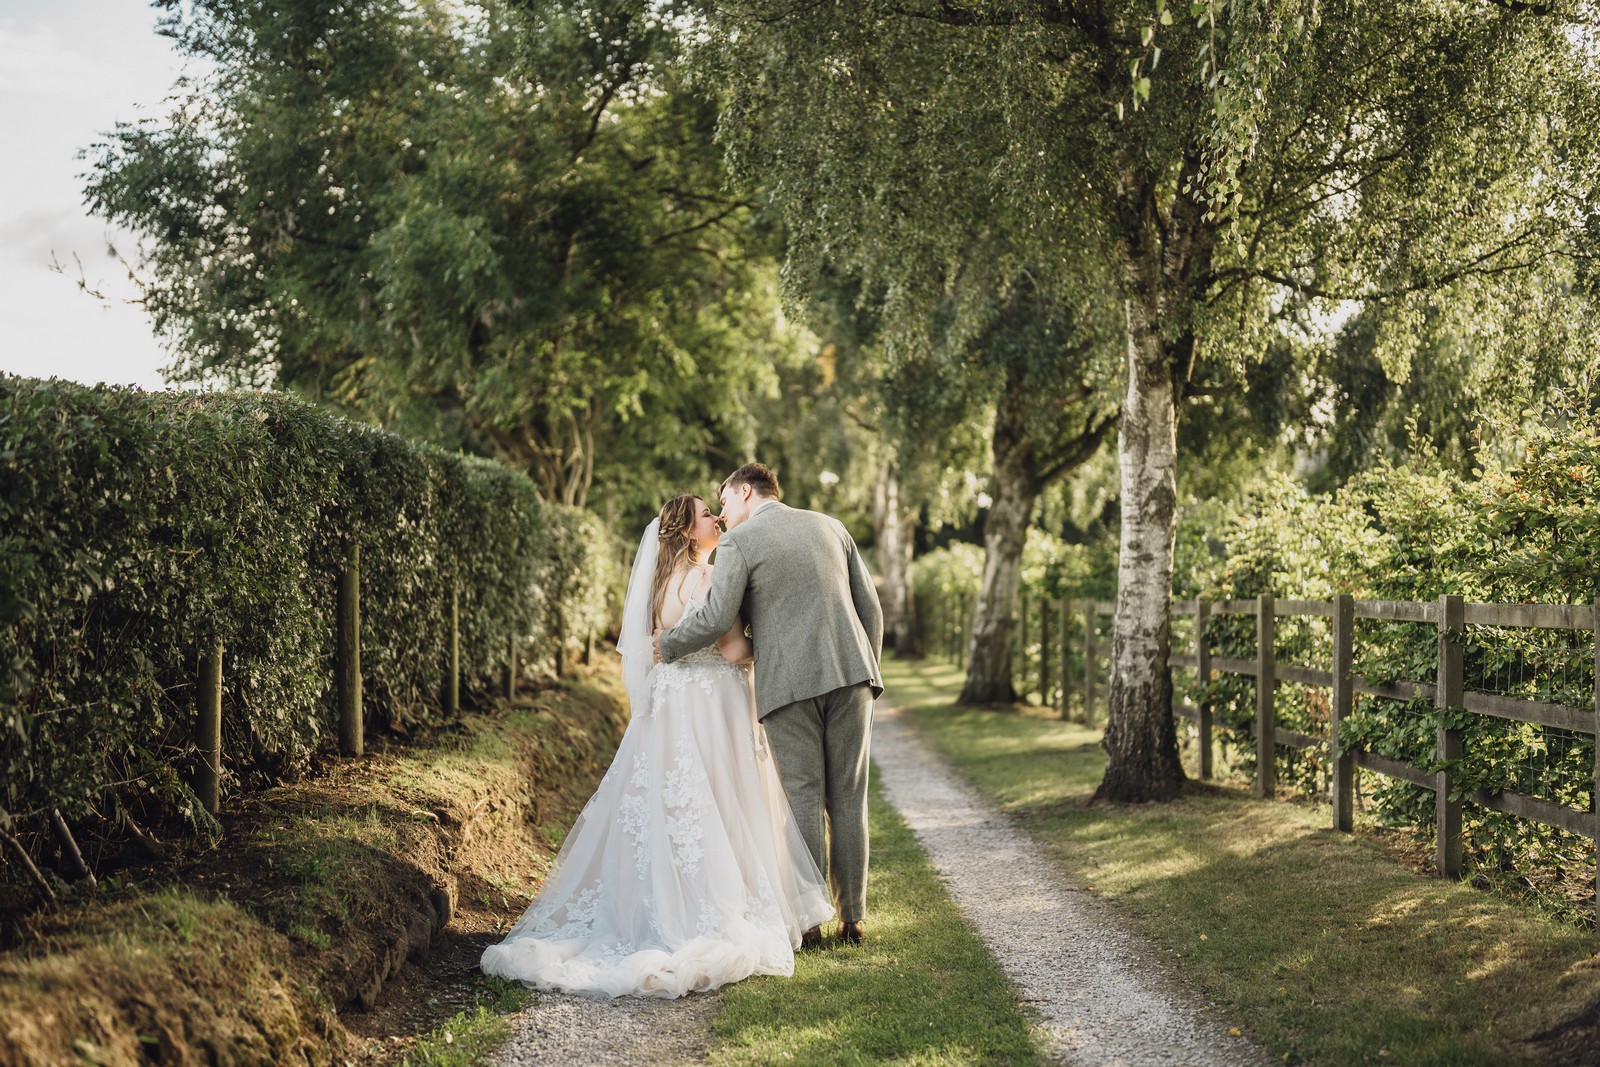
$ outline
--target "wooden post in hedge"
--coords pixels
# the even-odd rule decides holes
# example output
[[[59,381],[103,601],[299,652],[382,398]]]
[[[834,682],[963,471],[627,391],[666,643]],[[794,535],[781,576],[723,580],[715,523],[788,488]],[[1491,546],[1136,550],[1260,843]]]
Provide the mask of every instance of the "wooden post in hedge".
[[[516,678],[518,662],[518,647],[517,634],[513,631],[508,640],[507,657],[503,687],[506,700],[514,700],[516,692]]]
[[[83,858],[81,850],[58,808],[52,807],[50,811],[50,821],[63,856],[71,868],[74,878],[87,881],[91,887],[97,886],[97,879]]]
[[[1333,603],[1332,634],[1333,640],[1331,714],[1330,738],[1333,762],[1332,789],[1332,805],[1335,830],[1351,833],[1353,826],[1354,753],[1343,737],[1347,719],[1353,711],[1352,667],[1354,618],[1352,597],[1346,593],[1335,597]]]
[[[450,598],[449,625],[449,632],[444,692],[445,713],[454,718],[460,711],[460,638],[459,615],[459,588],[452,582]]]
[[[360,582],[359,543],[352,540],[338,581],[336,611],[336,684],[338,705],[340,750],[345,756],[361,756],[364,748],[364,726],[360,656]]]
[[[1275,795],[1275,666],[1274,657],[1275,631],[1274,598],[1271,594],[1262,594],[1257,598],[1256,727],[1257,771],[1255,784],[1257,797],[1269,798]]]
[[[1435,708],[1443,713],[1463,703],[1463,649],[1464,609],[1461,595],[1440,595],[1437,608],[1438,659]],[[1436,839],[1436,866],[1441,877],[1460,878],[1462,865],[1462,801],[1452,796],[1454,785],[1453,776],[1446,767],[1435,774]],[[1441,764],[1459,761],[1463,754],[1462,731],[1440,727],[1436,728],[1436,758]]]
[[[1211,667],[1211,656],[1206,632],[1209,615],[1209,602],[1200,597],[1196,599],[1195,622],[1197,700],[1196,700],[1200,776],[1203,780],[1213,777],[1213,711],[1211,702],[1205,694],[1205,688],[1210,681]]]
[[[198,710],[197,745],[201,759],[198,770],[196,791],[206,811],[215,817],[220,807],[222,671],[223,643],[219,636],[203,658],[200,674]]]

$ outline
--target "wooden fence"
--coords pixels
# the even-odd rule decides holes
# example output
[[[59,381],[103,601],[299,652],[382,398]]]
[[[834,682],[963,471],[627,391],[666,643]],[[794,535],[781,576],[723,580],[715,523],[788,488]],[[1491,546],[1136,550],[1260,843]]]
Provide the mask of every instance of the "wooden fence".
[[[1470,603],[1452,594],[1431,601],[1371,601],[1342,596],[1324,601],[1279,599],[1266,595],[1245,600],[1173,602],[1173,620],[1192,619],[1192,634],[1184,650],[1175,639],[1169,666],[1174,670],[1193,671],[1197,682],[1235,674],[1255,682],[1255,718],[1248,731],[1255,745],[1255,792],[1270,798],[1276,790],[1276,745],[1296,750],[1326,746],[1331,762],[1332,824],[1337,830],[1351,831],[1355,767],[1411,783],[1434,793],[1437,871],[1441,877],[1458,878],[1462,867],[1462,819],[1464,803],[1553,826],[1600,843],[1600,744],[1596,744],[1590,806],[1583,810],[1514,791],[1463,793],[1454,772],[1466,755],[1461,729],[1437,728],[1432,771],[1340,742],[1357,695],[1393,701],[1430,700],[1436,706],[1595,738],[1600,730],[1600,604],[1563,605]],[[1107,676],[1111,603],[1022,598],[1013,652],[1014,683],[1020,694],[1094,724]],[[1467,626],[1586,632],[1595,636],[1593,698],[1581,707],[1464,688],[1464,638]],[[1437,632],[1433,681],[1364,679],[1353,673],[1356,620],[1432,625]],[[925,621],[926,649],[964,665],[970,633],[971,597],[934,598]],[[1288,730],[1276,723],[1277,688],[1284,682],[1330,690],[1327,734],[1318,736]],[[1319,665],[1282,662],[1276,649],[1279,618],[1328,619],[1332,653]],[[1253,658],[1227,658],[1212,653],[1213,621],[1229,615],[1253,618],[1257,649]],[[1214,731],[1211,706],[1203,700],[1196,706],[1175,699],[1173,713],[1193,719],[1197,727],[1200,775],[1208,779],[1213,773]],[[1597,910],[1600,906],[1600,866],[1597,862]]]
[[[334,664],[340,754],[360,757],[364,750],[363,686],[361,668],[360,544],[351,543],[335,587],[335,649]],[[195,740],[201,758],[193,785],[205,809],[214,816],[219,811],[222,756],[221,716],[223,687],[223,646],[220,638],[201,658]],[[449,616],[449,634],[441,674],[440,699],[447,714],[454,715],[460,711],[460,625],[459,590],[452,587]],[[514,635],[508,640],[500,687],[507,700],[515,697],[520,641]]]

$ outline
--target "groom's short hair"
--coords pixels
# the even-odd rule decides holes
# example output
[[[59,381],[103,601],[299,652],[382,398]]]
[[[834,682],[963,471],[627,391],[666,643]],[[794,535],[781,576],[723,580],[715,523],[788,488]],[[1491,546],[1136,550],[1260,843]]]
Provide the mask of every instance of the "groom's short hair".
[[[749,463],[737,469],[725,479],[720,488],[725,490],[742,485],[749,485],[757,494],[774,499],[781,499],[781,489],[776,475],[771,469],[760,463]]]

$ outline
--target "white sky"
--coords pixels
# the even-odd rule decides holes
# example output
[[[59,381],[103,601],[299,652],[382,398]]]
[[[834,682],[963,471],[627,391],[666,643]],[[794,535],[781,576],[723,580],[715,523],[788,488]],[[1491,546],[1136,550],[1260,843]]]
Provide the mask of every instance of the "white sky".
[[[0,0],[0,253],[0,371],[39,377],[57,376],[92,384],[101,381],[162,387],[160,368],[170,363],[141,308],[125,303],[136,294],[120,266],[105,253],[108,237],[131,259],[134,241],[86,213],[80,176],[88,163],[74,157],[116,123],[162,113],[161,104],[181,68],[168,40],[153,33],[157,12],[141,0]],[[116,299],[110,307],[77,289],[74,253],[82,260],[85,278]],[[69,267],[69,277],[48,270],[52,254]]]

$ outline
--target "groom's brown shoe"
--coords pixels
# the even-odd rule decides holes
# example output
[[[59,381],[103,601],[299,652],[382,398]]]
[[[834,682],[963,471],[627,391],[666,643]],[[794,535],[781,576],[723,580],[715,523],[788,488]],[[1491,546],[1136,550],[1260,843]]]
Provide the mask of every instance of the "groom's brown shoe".
[[[864,926],[861,920],[854,921],[841,921],[839,932],[839,940],[852,944],[861,944],[864,939]]]
[[[822,934],[820,925],[807,929],[802,935],[800,946],[802,950],[807,949],[814,948],[820,945],[822,940]]]

